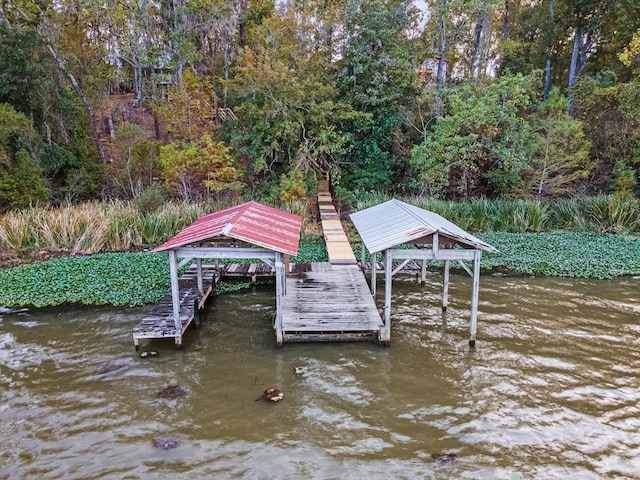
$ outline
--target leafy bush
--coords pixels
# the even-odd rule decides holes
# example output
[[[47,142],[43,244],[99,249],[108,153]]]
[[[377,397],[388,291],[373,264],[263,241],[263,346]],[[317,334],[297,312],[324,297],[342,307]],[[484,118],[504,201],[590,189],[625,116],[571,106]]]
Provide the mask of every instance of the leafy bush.
[[[303,172],[299,170],[297,171],[292,171],[287,174],[281,176],[279,188],[279,200],[284,203],[287,203],[304,199],[306,195],[306,189]]]
[[[8,166],[3,168],[0,163],[0,209],[24,208],[41,203],[47,202],[49,195],[49,191],[45,186],[40,171],[35,165],[29,154],[24,148],[16,152],[14,162]]]
[[[166,203],[166,195],[162,186],[158,183],[154,183],[142,192],[133,202],[141,214],[148,214],[154,212],[161,208]]]

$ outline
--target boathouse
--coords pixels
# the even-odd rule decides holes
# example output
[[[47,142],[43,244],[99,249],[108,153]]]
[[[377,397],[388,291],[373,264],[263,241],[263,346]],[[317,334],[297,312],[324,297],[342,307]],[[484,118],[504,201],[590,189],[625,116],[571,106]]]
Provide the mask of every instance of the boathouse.
[[[482,241],[436,213],[406,203],[393,199],[376,206],[351,214],[350,217],[362,240],[361,261],[364,269],[365,249],[371,254],[371,294],[376,295],[377,254],[382,252],[385,281],[384,308],[384,331],[380,336],[382,341],[389,341],[391,325],[391,307],[392,277],[397,273],[411,260],[422,260],[422,281],[424,281],[426,262],[443,261],[444,266],[443,295],[442,310],[447,310],[450,262],[457,261],[472,278],[470,332],[469,345],[474,347],[476,340],[480,270],[480,262],[483,251],[497,252],[494,247]],[[464,262],[470,262],[470,267]],[[408,244],[414,248],[407,248]]]
[[[197,319],[198,309],[202,307],[212,287],[204,282],[205,271],[216,270],[209,264],[203,267],[203,260],[240,259],[256,260],[267,264],[275,271],[276,297],[275,327],[277,332],[281,332],[282,314],[282,298],[285,292],[286,265],[289,255],[297,255],[302,221],[300,216],[252,201],[240,205],[202,216],[171,239],[152,250],[156,252],[168,251],[171,285],[167,302],[161,302],[151,315],[142,320],[133,332],[134,344],[138,348],[140,339],[163,338],[175,338],[176,349],[182,345],[182,335],[193,319]],[[185,282],[189,274],[178,275],[181,270],[195,263],[195,281]]]

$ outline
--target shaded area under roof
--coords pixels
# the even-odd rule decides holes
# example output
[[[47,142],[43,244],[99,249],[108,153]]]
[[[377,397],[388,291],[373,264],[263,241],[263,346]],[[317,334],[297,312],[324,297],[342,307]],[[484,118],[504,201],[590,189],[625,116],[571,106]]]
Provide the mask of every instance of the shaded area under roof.
[[[296,255],[298,251],[300,233],[302,221],[302,217],[252,201],[240,205],[202,216],[165,243],[152,250],[156,252],[179,248],[192,243],[202,242],[223,235],[227,237],[246,242],[271,250],[290,255]]]
[[[358,231],[369,253],[376,253],[402,244],[416,241],[437,233],[440,238],[444,237],[465,248],[477,249],[495,252],[495,248],[472,235],[438,214],[406,203],[396,199],[392,199],[381,204],[351,214],[350,218]]]

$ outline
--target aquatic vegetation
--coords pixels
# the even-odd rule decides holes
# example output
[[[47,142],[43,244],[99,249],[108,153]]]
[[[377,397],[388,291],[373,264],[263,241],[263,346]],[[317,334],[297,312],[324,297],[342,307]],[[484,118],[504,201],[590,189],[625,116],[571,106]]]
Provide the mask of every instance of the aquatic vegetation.
[[[168,260],[166,254],[144,253],[111,253],[89,256],[74,256],[54,259],[37,264],[31,264],[0,270],[0,305],[7,307],[28,306],[41,307],[75,303],[79,304],[98,305],[134,306],[153,302],[162,297],[170,285]]]
[[[170,399],[175,399],[180,397],[186,395],[187,391],[183,386],[177,385],[170,385],[159,391],[157,395],[159,398]]]
[[[320,238],[300,244],[298,254],[290,258],[291,263],[307,263],[328,261],[328,256],[324,240]]]
[[[29,264],[6,269],[0,269],[0,304],[4,307],[15,307],[26,306],[41,307],[75,303],[90,305],[138,306],[158,301],[170,287],[169,267],[166,253],[111,253],[86,256],[73,256],[58,258],[35,264]],[[314,243],[309,246],[301,245],[299,257],[307,261],[321,261],[327,257],[323,244]],[[235,281],[220,282],[217,287],[217,294],[239,291],[251,287],[251,282],[248,278]],[[260,284],[271,279],[259,279]]]
[[[640,274],[640,238],[620,235],[584,233],[556,232],[554,233],[527,233],[523,234],[505,233],[488,233],[478,234],[478,237],[497,248],[499,253],[483,253],[481,267],[488,269],[501,267],[520,274],[552,276],[593,278],[605,279],[619,276]]]
[[[170,287],[169,268],[166,253],[109,253],[89,256],[71,256],[0,270],[0,305],[4,307],[42,307],[69,304],[136,306],[157,302]],[[609,234],[558,232],[546,233],[520,233],[486,232],[476,235],[497,248],[499,253],[483,253],[481,265],[483,269],[505,269],[518,274],[575,277],[606,278],[628,275],[640,275],[640,238]],[[301,244],[298,257],[291,258],[292,262],[326,261],[325,243],[315,242],[310,244]],[[216,288],[218,294],[238,291],[252,287],[249,278],[236,281],[221,281]],[[353,244],[357,259],[360,255],[360,245]],[[271,279],[263,278],[258,283],[269,283]]]

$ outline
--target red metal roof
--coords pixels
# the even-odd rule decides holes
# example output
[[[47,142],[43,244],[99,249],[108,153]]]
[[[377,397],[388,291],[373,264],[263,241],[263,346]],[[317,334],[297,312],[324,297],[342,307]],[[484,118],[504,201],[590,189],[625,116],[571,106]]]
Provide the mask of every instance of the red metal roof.
[[[244,204],[202,216],[165,243],[152,250],[158,252],[173,249],[193,243],[207,240],[222,235],[286,254],[296,255],[298,251],[299,239],[302,220],[300,216],[258,203],[253,200]]]

